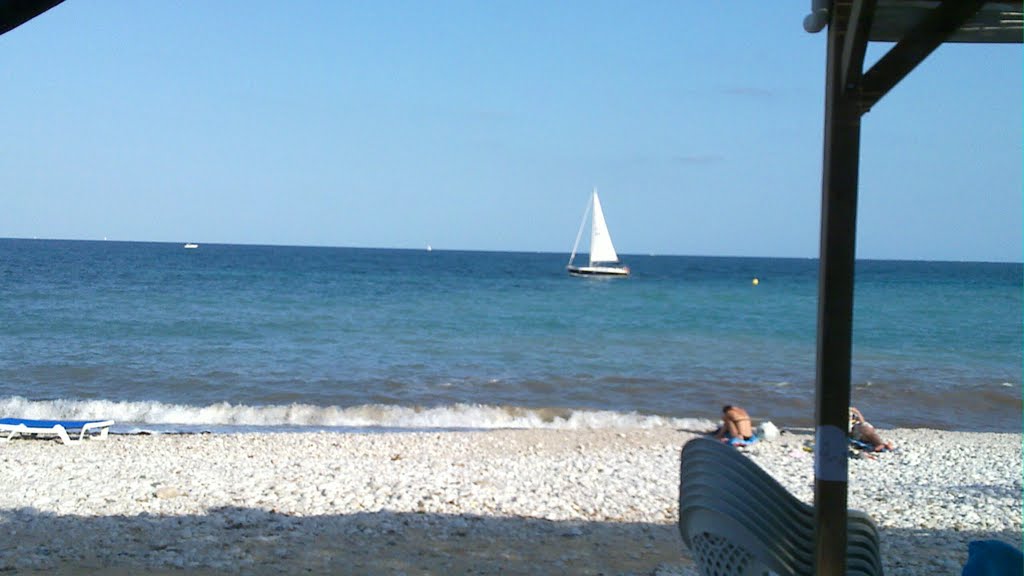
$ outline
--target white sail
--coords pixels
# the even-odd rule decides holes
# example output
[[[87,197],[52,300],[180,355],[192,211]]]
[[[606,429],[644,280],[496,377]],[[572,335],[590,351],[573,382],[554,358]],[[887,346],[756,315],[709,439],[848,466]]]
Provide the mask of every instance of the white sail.
[[[595,189],[585,209],[567,267],[568,272],[573,276],[608,277],[624,277],[630,274],[629,268],[620,264],[618,260],[618,256],[613,246],[596,189]],[[575,266],[573,262],[576,255],[588,216],[591,216],[591,236],[589,252],[590,262],[589,266]]]
[[[590,248],[590,261],[591,265],[598,262],[618,262],[618,257],[612,242],[605,220],[596,188],[593,193],[593,213]]]

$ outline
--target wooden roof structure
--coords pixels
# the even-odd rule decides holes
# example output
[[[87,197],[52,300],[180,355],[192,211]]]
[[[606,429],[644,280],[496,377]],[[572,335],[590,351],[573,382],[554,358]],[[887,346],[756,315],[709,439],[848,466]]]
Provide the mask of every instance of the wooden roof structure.
[[[815,573],[821,576],[844,575],[846,562],[848,463],[846,440],[850,391],[856,228],[861,117],[939,46],[946,42],[1020,43],[1023,39],[1021,1],[949,0],[811,0],[811,13],[803,20],[806,31],[816,33],[828,27],[825,87],[825,118],[822,187],[816,364],[815,465]],[[871,68],[864,70],[865,55],[869,42],[895,43]]]

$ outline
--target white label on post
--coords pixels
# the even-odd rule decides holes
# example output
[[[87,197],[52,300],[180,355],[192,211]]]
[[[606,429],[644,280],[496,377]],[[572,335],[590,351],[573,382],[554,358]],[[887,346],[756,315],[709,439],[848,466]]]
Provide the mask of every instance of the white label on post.
[[[848,482],[848,443],[845,431],[837,427],[826,425],[816,428],[815,457],[815,476],[818,480]]]

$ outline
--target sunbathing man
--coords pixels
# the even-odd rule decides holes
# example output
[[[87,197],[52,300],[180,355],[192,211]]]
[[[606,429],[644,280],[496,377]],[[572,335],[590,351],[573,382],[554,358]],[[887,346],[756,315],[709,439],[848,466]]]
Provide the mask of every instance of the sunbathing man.
[[[849,434],[852,439],[870,446],[873,451],[878,452],[885,450],[893,450],[895,445],[890,441],[884,441],[873,426],[865,420],[861,412],[856,407],[849,407]]]
[[[715,434],[715,438],[719,439],[732,445],[744,445],[749,442],[751,442],[754,437],[750,418],[747,412],[738,406],[726,405],[722,409],[723,415],[722,419],[723,423],[718,429]]]

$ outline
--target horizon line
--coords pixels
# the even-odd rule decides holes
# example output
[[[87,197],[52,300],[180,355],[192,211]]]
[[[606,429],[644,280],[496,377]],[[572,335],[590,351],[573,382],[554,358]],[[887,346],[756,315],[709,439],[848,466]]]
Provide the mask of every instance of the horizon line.
[[[394,246],[350,246],[319,244],[279,244],[255,242],[234,242],[212,241],[208,242],[155,240],[138,240],[79,238],[8,237],[0,237],[1,240],[74,242],[97,242],[182,245],[187,244],[228,246],[340,249],[419,251],[446,252],[463,252],[560,255],[570,253],[566,251],[507,249],[451,248],[438,248],[427,242],[422,248]],[[658,257],[727,258],[821,260],[818,256],[747,255],[739,254],[700,254],[621,252],[621,256]],[[947,263],[1015,264],[1024,266],[1024,260],[983,260],[961,259],[930,259],[906,257],[855,257],[858,262],[922,262]]]

